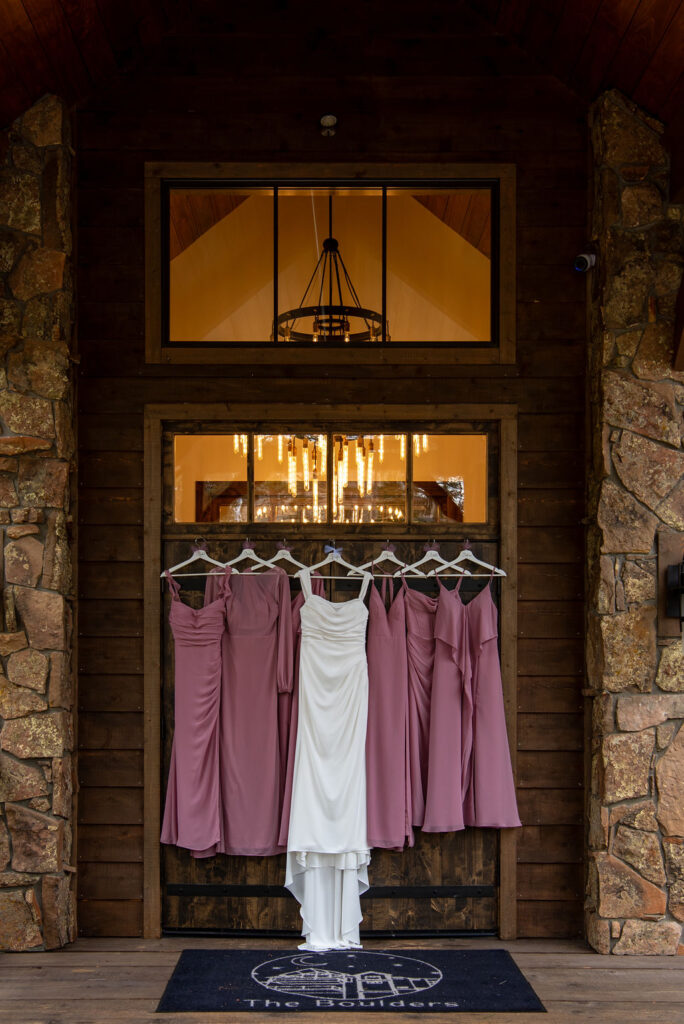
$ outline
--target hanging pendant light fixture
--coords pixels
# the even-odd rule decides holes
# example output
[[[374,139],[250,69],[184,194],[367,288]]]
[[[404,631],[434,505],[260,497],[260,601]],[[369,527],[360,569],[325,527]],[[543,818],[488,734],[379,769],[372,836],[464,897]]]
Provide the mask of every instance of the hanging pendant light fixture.
[[[341,254],[338,240],[332,235],[332,195],[328,198],[329,229],[328,236],[323,242],[321,253],[305,290],[299,306],[278,315],[273,333],[274,340],[278,341],[320,344],[331,346],[390,340],[386,330],[383,340],[383,319],[381,314],[362,305]],[[318,276],[320,283],[317,297],[315,291],[315,282]],[[312,320],[310,331],[306,329],[307,324],[299,322]]]

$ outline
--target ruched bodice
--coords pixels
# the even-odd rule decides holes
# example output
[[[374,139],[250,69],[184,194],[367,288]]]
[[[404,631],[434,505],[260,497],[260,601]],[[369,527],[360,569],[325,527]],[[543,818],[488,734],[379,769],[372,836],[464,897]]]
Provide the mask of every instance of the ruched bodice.
[[[331,643],[359,646],[360,642],[365,642],[366,629],[368,618],[368,611],[361,598],[338,603],[333,603],[318,595],[312,594],[301,609],[301,630],[302,640],[313,639]],[[359,649],[360,656],[365,656],[365,650]]]

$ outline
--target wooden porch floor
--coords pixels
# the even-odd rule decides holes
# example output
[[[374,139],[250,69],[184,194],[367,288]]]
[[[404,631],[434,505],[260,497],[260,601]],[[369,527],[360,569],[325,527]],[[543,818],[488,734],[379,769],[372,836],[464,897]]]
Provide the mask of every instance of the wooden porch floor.
[[[50,953],[5,954],[0,960],[0,1022],[11,1024],[156,1024],[222,1024],[239,1021],[272,1024],[299,1021],[333,1024],[423,1022],[449,1020],[456,1024],[471,1022],[499,1024],[614,1024],[628,1022],[636,1024],[684,1024],[684,957],[607,957],[596,954],[580,942],[545,940],[521,940],[506,943],[493,939],[427,941],[406,940],[366,942],[364,948],[507,948],[546,1006],[548,1014],[458,1013],[454,1014],[346,1013],[277,1013],[155,1014],[155,1008],[182,948],[290,948],[288,940],[268,941],[174,937],[157,940],[117,939],[80,939],[67,949]]]

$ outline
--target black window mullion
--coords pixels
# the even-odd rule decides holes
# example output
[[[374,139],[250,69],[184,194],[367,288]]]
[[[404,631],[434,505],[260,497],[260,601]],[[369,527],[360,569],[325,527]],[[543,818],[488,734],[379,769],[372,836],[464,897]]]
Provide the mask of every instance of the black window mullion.
[[[256,435],[251,432],[248,436],[247,465],[247,480],[248,502],[247,520],[251,524],[255,521],[254,504],[254,448]]]

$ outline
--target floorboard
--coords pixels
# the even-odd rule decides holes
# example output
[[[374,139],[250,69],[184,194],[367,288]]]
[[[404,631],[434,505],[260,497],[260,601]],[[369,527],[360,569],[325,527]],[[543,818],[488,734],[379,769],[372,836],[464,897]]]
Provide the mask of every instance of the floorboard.
[[[172,1024],[207,1024],[207,1014],[155,1014],[157,1002],[183,948],[290,948],[287,940],[271,940],[167,937],[157,940],[121,939],[81,939],[64,950],[47,953],[6,954],[0,961],[0,1024]],[[474,948],[496,948],[509,950],[547,1008],[547,1015],[529,1014],[460,1013],[452,1019],[459,1024],[620,1024],[630,1020],[643,1024],[684,1024],[684,957],[605,957],[594,953],[582,942],[549,940],[520,940],[508,943],[493,939],[412,940],[365,942],[367,949]],[[387,1013],[353,1014],[353,1019],[361,1024],[391,1024],[420,1019],[414,1014]],[[350,1024],[350,1015],[330,1012],[323,1018],[317,1013],[297,1013],[297,1021],[314,1024]],[[211,1013],[211,1024],[255,1023],[255,1013]],[[262,1018],[272,1024],[293,1020],[292,1015],[275,1013]]]

